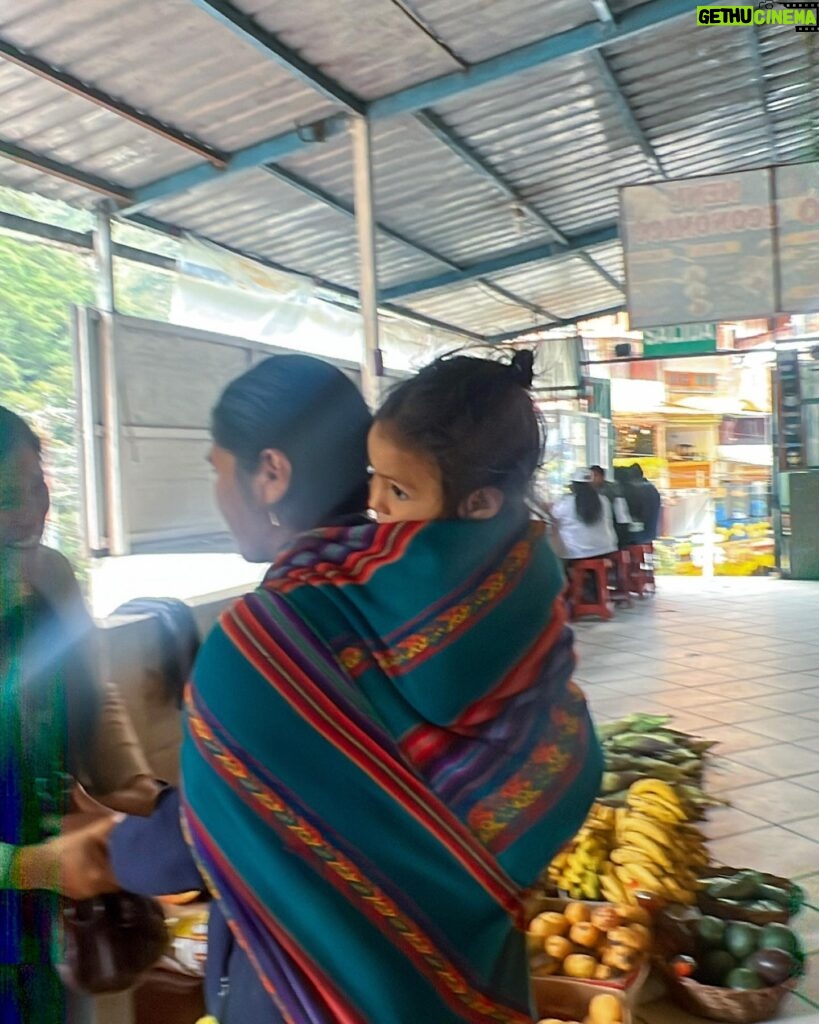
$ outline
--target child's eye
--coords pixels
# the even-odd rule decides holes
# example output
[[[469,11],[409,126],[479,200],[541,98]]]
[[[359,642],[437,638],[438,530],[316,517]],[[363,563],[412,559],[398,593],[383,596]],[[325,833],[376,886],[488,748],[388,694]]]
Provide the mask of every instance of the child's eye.
[[[391,485],[391,489],[394,495],[398,500],[403,501],[409,500],[409,495],[396,485]]]

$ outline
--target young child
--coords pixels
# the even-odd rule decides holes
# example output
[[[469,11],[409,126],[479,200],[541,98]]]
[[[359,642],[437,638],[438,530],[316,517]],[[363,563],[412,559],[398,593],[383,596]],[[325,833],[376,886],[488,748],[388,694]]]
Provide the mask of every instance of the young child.
[[[393,389],[376,415],[368,439],[370,470],[370,515],[380,523],[445,519],[490,519],[506,506],[524,510],[534,473],[543,455],[543,432],[529,391],[533,376],[533,352],[526,350],[516,351],[509,363],[463,356],[439,359]]]

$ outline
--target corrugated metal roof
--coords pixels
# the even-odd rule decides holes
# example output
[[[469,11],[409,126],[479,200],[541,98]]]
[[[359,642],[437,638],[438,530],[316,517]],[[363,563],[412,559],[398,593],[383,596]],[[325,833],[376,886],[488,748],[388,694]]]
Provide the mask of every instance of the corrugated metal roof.
[[[411,117],[377,124],[374,133],[374,166],[378,217],[386,225],[403,233],[454,262],[464,264],[476,261],[487,252],[550,240],[549,232],[530,218],[520,217],[511,202],[485,177],[480,175]],[[351,202],[353,194],[353,173],[351,153],[345,139],[341,138],[283,162],[284,166],[324,189]]]
[[[373,124],[377,216],[386,230],[379,236],[379,283],[383,288],[415,282],[554,240],[548,222],[570,239],[617,221],[619,186],[657,178],[655,155],[667,175],[681,177],[815,155],[816,69],[808,50],[810,35],[785,28],[706,30],[695,24],[693,0],[690,14],[618,41],[616,25],[603,46],[606,64],[593,51],[555,56],[539,67],[513,73],[432,105],[438,128],[408,114]],[[225,24],[207,14],[207,0],[32,0],[0,7],[0,44],[5,40],[220,153],[231,154],[340,109],[275,57],[242,37],[248,26]],[[602,7],[591,0],[334,0],[286,4],[278,0],[238,0],[241,11],[347,91],[365,99],[378,98],[549,37],[591,39]],[[357,245],[352,217],[353,177],[349,135],[343,134],[282,159],[291,184],[257,169],[217,179],[148,204],[150,217],[347,288],[357,285]],[[151,183],[204,162],[182,139],[174,141],[0,57],[0,182],[86,205],[99,196],[92,181],[122,191]],[[529,304],[565,319],[616,305],[623,297],[606,277],[623,280],[620,243],[611,242],[581,254],[566,254],[492,275],[486,280],[513,296],[508,299],[475,280],[401,300],[427,316],[491,335],[529,327],[534,317]],[[4,158],[16,147],[78,172],[72,182]],[[615,21],[641,8],[685,13],[675,0],[607,0]]]
[[[331,106],[315,92],[227,31],[187,0],[31,0],[0,6],[0,36],[109,93],[224,151],[231,151],[327,113]],[[182,159],[159,161],[127,176],[140,184],[196,161],[175,147],[169,153],[182,153]],[[82,144],[86,124],[65,121],[66,128]],[[75,99],[77,118],[94,107],[86,101]],[[39,83],[29,74],[32,88]],[[142,133],[129,129],[137,139]]]
[[[509,330],[523,329],[535,325],[539,319],[520,306],[506,300],[479,284],[465,284],[450,288],[446,291],[404,300],[403,305],[423,315],[490,336]]]
[[[590,57],[573,57],[485,88],[437,108],[449,125],[490,160],[517,189],[563,231],[571,235],[617,219],[617,187],[656,176],[617,109],[613,98],[605,91]]]
[[[284,265],[302,273],[326,279],[346,287],[357,287],[357,248],[355,226],[352,219],[301,193],[261,170],[234,178],[224,184],[219,182],[152,207],[152,216],[242,251]],[[381,237],[378,250],[380,279],[384,285],[442,271],[442,265],[396,242]]]

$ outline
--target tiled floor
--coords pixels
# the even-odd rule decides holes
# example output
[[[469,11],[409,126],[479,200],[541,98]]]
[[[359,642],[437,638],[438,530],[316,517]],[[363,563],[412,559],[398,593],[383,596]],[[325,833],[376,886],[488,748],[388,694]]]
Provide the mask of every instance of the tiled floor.
[[[612,622],[584,621],[577,625],[579,664],[577,675],[599,720],[613,719],[634,711],[674,714],[674,727],[720,740],[706,787],[730,802],[730,807],[712,811],[706,826],[714,859],[736,866],[748,866],[796,878],[807,892],[807,905],[793,922],[809,954],[807,974],[796,995],[786,998],[776,1019],[819,1023],[819,584],[759,579],[708,580],[661,578],[657,597],[619,611]],[[638,1018],[644,1024],[687,1024],[696,1020],[661,999],[639,1007]]]

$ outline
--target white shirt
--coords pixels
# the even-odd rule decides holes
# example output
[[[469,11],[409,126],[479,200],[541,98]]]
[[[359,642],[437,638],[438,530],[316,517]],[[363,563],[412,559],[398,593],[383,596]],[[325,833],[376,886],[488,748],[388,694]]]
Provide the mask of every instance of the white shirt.
[[[617,550],[618,542],[613,522],[613,516],[611,504],[606,496],[600,495],[604,513],[596,523],[589,525],[581,521],[577,515],[575,497],[571,493],[555,504],[551,511],[551,517],[557,528],[564,557],[568,559],[581,559],[598,557],[609,554]]]

